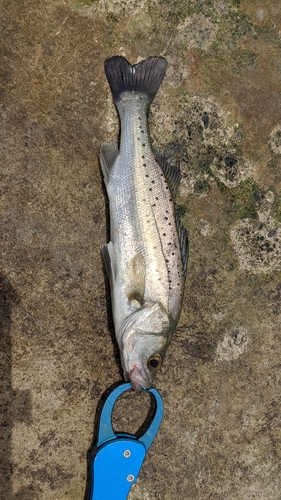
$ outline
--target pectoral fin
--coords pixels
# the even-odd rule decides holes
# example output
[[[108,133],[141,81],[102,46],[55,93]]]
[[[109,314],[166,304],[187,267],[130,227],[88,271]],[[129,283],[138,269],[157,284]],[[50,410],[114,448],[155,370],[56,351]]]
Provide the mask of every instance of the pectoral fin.
[[[142,254],[138,253],[129,262],[126,272],[127,293],[126,294],[130,302],[142,305],[145,289],[145,276],[146,272],[145,267],[145,260]]]

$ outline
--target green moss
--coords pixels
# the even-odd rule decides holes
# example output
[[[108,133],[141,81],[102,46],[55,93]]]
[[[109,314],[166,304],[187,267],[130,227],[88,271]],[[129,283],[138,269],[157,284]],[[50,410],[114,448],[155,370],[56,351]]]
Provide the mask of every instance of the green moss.
[[[281,178],[281,166],[280,155],[272,153],[270,162],[266,165],[273,171],[274,175],[272,180],[273,184],[269,188],[274,194],[274,200],[271,211],[271,215],[277,220],[281,223],[281,196],[279,190],[275,186],[280,186]],[[272,172],[271,174],[270,173],[272,179]]]
[[[214,42],[210,50],[206,53],[202,53],[202,57],[207,61],[211,57],[222,63],[227,70],[238,74],[242,74],[246,68],[251,68],[256,64],[257,54],[251,51],[243,49],[236,44],[247,35],[255,39],[259,39],[276,46],[280,48],[281,44],[280,38],[275,30],[268,27],[260,27],[253,23],[250,17],[234,8],[227,16],[222,17],[219,29]],[[233,7],[239,7],[239,2],[232,2]]]
[[[191,0],[160,0],[158,13],[160,14],[161,18],[168,22],[172,26],[175,28],[178,23],[179,23],[187,17],[192,13]]]
[[[95,3],[97,3],[100,1],[98,0],[71,0],[77,5],[89,5],[89,6]]]
[[[114,13],[112,12],[108,12],[106,15],[107,22],[112,23],[113,25],[117,23],[119,21],[119,17]]]
[[[241,75],[244,73],[245,69],[254,67],[256,63],[257,58],[257,54],[247,50],[243,50],[240,48],[233,50],[231,54],[231,63],[230,65],[233,72]]]
[[[185,21],[189,17],[194,14],[201,14],[211,21],[216,22],[218,17],[218,13],[216,5],[216,0],[160,0],[157,6],[153,3],[148,11],[155,24],[155,29],[159,28],[159,34],[161,38],[166,35],[176,34],[179,24]],[[185,47],[181,47],[181,50],[185,50]],[[173,52],[175,49],[174,44],[173,46]]]
[[[281,48],[281,41],[277,31],[268,27],[257,27],[256,30],[256,35],[255,37],[262,40],[267,43],[269,43],[279,48]]]
[[[241,1],[239,0],[230,0],[229,2],[231,7],[238,8],[240,7]]]
[[[223,19],[216,36],[215,40],[210,49],[207,53],[202,52],[202,57],[206,62],[208,66],[213,64],[213,60],[222,64],[225,70],[238,74],[242,74],[246,68],[252,67],[256,64],[257,54],[249,50],[242,49],[241,47],[237,46],[237,41],[239,40],[248,34],[253,35],[254,29],[246,15],[235,12],[233,12]]]
[[[235,221],[247,218],[256,219],[257,217],[257,210],[253,195],[257,191],[259,187],[257,183],[251,179],[246,180],[248,181],[241,182],[238,186],[233,188],[229,188],[219,181],[217,180],[217,184],[225,199],[225,205],[224,212],[227,217],[228,222],[234,223]]]
[[[279,222],[281,222],[281,195],[276,193],[275,189],[271,185],[270,190],[274,192],[275,198],[274,196],[274,201],[272,205],[270,215]]]
[[[275,173],[276,171],[276,180],[280,179],[280,170],[281,164],[280,159],[280,155],[277,154],[272,152],[271,155],[271,159],[268,163],[268,167],[270,167]]]

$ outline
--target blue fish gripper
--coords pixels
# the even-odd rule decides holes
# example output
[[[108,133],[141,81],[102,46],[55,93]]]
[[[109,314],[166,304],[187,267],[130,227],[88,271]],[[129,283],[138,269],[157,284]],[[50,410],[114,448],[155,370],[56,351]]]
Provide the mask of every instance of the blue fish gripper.
[[[122,383],[110,393],[105,402],[100,415],[97,444],[93,448],[90,454],[90,480],[88,500],[126,500],[130,491],[131,486],[136,482],[138,476],[145,457],[157,433],[161,423],[163,415],[163,402],[161,397],[157,390],[153,388],[144,391],[153,395],[155,402],[155,412],[149,426],[142,436],[137,439],[134,435],[122,433],[115,433],[112,427],[112,413],[115,402],[122,393],[131,389],[131,383]]]

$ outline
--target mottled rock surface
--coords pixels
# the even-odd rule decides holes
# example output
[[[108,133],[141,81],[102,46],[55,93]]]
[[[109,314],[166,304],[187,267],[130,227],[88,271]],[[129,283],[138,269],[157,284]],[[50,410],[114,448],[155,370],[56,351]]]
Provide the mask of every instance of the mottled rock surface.
[[[96,408],[105,390],[121,378],[120,363],[113,333],[108,290],[99,248],[108,238],[107,203],[98,161],[100,143],[118,138],[118,120],[103,70],[104,58],[121,53],[133,63],[150,55],[166,55],[170,67],[151,110],[150,124],[153,143],[181,166],[183,176],[178,201],[190,239],[190,260],[182,316],[157,383],[166,407],[163,423],[130,496],[130,500],[251,500],[281,500],[281,360],[281,1],[235,0],[127,0],[25,0],[1,2],[1,184],[1,320],[1,399],[0,500],[75,500],[84,498],[87,476],[87,452],[93,440]],[[145,418],[148,407],[146,396],[127,395],[118,402],[113,419],[118,430],[135,431]]]

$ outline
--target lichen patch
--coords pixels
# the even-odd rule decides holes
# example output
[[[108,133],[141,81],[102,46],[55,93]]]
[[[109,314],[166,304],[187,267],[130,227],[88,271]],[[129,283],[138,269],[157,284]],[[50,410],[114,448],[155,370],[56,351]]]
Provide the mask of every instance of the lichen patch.
[[[210,235],[213,231],[209,223],[203,219],[200,219],[197,224],[197,228],[199,232],[202,236],[206,236]]]
[[[249,341],[249,333],[245,327],[240,326],[236,329],[226,332],[223,338],[217,345],[215,356],[215,360],[218,362],[223,361],[229,361],[237,359],[244,351]]]
[[[270,135],[270,141],[269,139],[270,146],[273,152],[279,155],[281,155],[281,125],[277,125],[272,131]]]
[[[164,122],[157,115],[159,110],[155,110],[155,123],[156,127],[155,140],[166,153],[170,157],[179,164],[182,172],[181,193],[183,197],[192,194],[204,196],[208,193],[211,182],[218,181],[230,188],[235,187],[252,176],[253,172],[253,167],[250,161],[241,155],[239,143],[242,137],[241,125],[231,122],[227,111],[210,99],[206,99],[198,96],[184,96],[174,117],[174,129],[170,134],[170,140],[165,136],[163,145],[163,136],[162,129],[157,130],[157,124]]]
[[[175,44],[184,44],[189,48],[199,48],[205,50],[209,49],[213,42],[215,38],[216,34],[218,30],[218,26],[213,23],[207,18],[201,14],[195,14],[186,18],[183,23],[178,26],[177,34],[175,40]]]
[[[232,243],[238,255],[241,270],[246,270],[255,273],[268,272],[281,269],[281,224],[269,215],[258,220],[250,219],[245,219],[239,222],[230,232]]]
[[[215,177],[219,179],[225,185],[230,188],[236,187],[237,185],[251,177],[253,170],[251,163],[246,159],[242,157],[235,154],[228,153],[227,155],[216,158],[211,166],[211,170]]]

